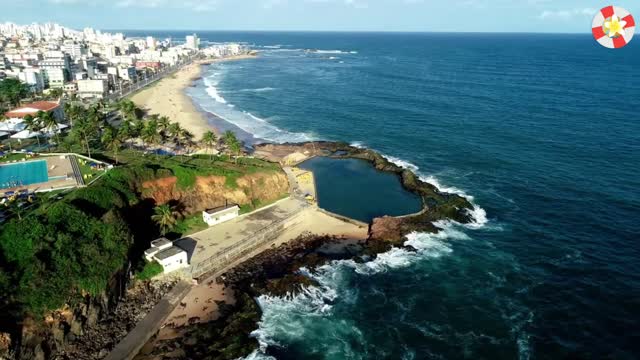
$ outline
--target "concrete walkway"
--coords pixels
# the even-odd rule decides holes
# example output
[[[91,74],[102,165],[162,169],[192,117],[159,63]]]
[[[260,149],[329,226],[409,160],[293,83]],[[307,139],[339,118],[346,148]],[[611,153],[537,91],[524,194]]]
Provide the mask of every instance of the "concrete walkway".
[[[310,205],[298,199],[287,198],[278,202],[273,205],[214,226],[205,230],[178,240],[174,242],[175,245],[187,251],[189,256],[189,262],[192,268],[209,259],[218,256],[241,241],[250,237],[257,233],[262,232],[274,225],[279,224],[299,213]]]
[[[181,300],[191,289],[191,284],[185,281],[180,281],[136,326],[125,338],[121,340],[111,352],[104,360],[128,360],[133,359],[147,341],[156,333],[158,328],[162,325]]]

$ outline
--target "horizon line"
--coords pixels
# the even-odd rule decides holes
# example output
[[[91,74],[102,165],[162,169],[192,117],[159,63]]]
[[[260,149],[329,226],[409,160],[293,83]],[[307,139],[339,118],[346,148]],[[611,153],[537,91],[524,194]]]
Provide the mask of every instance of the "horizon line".
[[[260,33],[349,33],[361,33],[398,34],[531,34],[554,35],[591,35],[591,32],[546,32],[524,31],[512,31],[508,32],[496,31],[441,31],[419,30],[278,30],[256,29],[249,30],[245,29],[158,29],[148,28],[150,29],[134,28],[130,29],[122,28],[105,28],[101,31],[111,32],[116,31],[122,32],[131,31],[142,31],[159,32],[163,31],[200,32],[237,32]]]

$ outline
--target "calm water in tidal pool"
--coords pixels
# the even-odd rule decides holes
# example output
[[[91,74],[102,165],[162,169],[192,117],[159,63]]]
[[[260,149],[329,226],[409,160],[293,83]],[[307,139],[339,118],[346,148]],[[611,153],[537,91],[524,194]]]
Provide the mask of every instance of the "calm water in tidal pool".
[[[421,208],[421,201],[419,197],[403,188],[399,179],[395,174],[378,171],[368,161],[357,159],[336,159],[324,157],[317,157],[307,161],[300,165],[301,168],[313,171],[316,183],[319,206],[329,211],[365,222],[370,222],[373,218],[385,215],[396,216],[418,212]]]

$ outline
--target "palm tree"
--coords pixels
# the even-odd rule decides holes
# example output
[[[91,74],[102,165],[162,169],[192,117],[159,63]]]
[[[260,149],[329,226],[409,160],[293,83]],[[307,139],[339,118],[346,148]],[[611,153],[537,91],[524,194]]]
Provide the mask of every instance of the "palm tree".
[[[222,141],[223,139],[224,144],[228,146],[230,143],[237,142],[238,140],[236,135],[233,131],[227,130],[223,135]]]
[[[164,138],[168,136],[168,128],[170,127],[171,123],[170,119],[165,116],[163,116],[158,119],[158,129],[161,133],[163,137]]]
[[[42,126],[50,132],[53,132],[56,138],[56,142],[59,146],[60,143],[59,138],[58,132],[59,134],[58,124],[57,120],[54,115],[50,112],[38,111],[37,116],[40,120]]]
[[[194,137],[193,133],[185,129],[183,129],[180,134],[179,136],[180,140],[188,151],[194,144]],[[186,152],[189,153],[189,151]]]
[[[144,126],[141,132],[141,136],[143,143],[152,145],[156,145],[160,143],[162,139],[158,131],[158,125],[157,120],[153,119],[147,121]]]
[[[212,131],[206,131],[203,135],[201,141],[202,145],[206,148],[211,149],[210,158],[211,160],[213,156],[213,148],[216,144],[217,140],[216,134]]]
[[[117,105],[118,111],[119,111],[122,118],[132,118],[137,119],[137,112],[138,108],[137,107],[133,101],[126,99],[122,99]]]
[[[235,156],[234,160],[237,165],[239,155],[241,151],[242,147],[241,143],[237,140],[232,142],[228,145],[231,152],[235,154]]]
[[[121,133],[114,128],[110,126],[104,129],[101,139],[103,146],[108,150],[114,152],[116,164],[118,164],[118,152],[122,146],[122,142]]]
[[[242,148],[241,142],[238,140],[234,132],[230,131],[226,131],[223,136],[223,141],[225,144],[229,149],[232,154],[235,154],[235,161],[237,164],[238,157]]]
[[[84,116],[78,118],[75,124],[72,129],[72,132],[75,136],[86,148],[88,156],[91,157],[91,153],[90,140],[94,138],[98,134],[99,125],[98,120],[93,116]]]
[[[38,147],[40,147],[39,132],[42,129],[40,121],[38,118],[35,118],[31,115],[26,115],[23,120],[26,126],[25,128],[31,132],[35,133],[36,135],[37,140],[38,144]]]
[[[154,215],[151,216],[151,218],[160,228],[161,235],[166,235],[170,231],[176,226],[178,220],[181,216],[180,212],[176,208],[175,206],[171,206],[167,204],[162,205],[154,207]]]
[[[183,130],[179,123],[171,123],[167,129],[166,133],[170,140],[173,141],[178,147],[180,144],[180,134],[181,136]]]

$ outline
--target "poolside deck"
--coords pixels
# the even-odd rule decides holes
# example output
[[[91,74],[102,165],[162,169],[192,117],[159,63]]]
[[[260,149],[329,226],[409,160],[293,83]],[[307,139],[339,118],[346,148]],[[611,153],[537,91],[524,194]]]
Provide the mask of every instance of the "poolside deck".
[[[21,184],[19,179],[16,180],[16,186],[0,188],[0,196],[8,192],[12,192],[28,190],[28,192],[44,192],[84,186],[85,184],[80,166],[77,159],[77,155],[73,154],[60,154],[58,155],[42,155],[17,161],[0,163],[0,166],[36,161],[46,161],[48,181],[31,184]],[[97,164],[102,162],[95,161]]]

